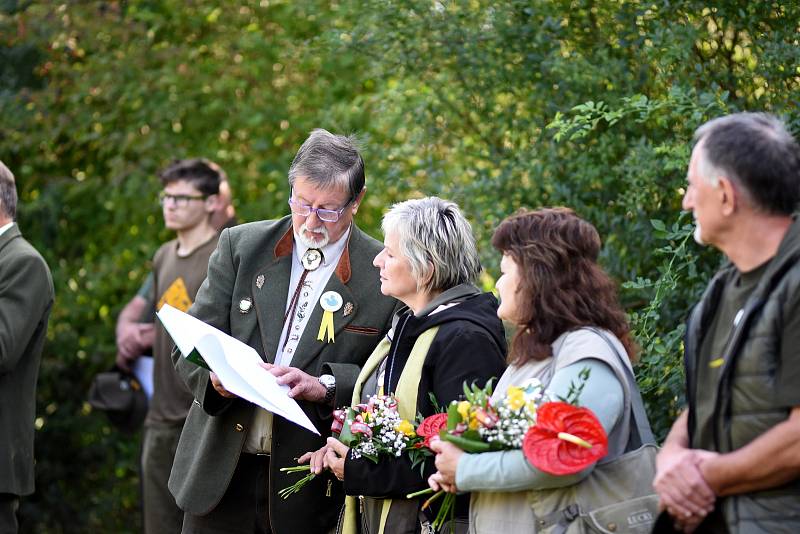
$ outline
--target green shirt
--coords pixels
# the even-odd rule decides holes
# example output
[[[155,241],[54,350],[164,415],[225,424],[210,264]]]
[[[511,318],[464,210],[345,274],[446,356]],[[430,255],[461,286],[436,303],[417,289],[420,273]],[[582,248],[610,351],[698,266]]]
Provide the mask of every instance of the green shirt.
[[[708,332],[703,338],[699,353],[697,369],[697,394],[695,431],[693,443],[705,449],[713,443],[713,425],[711,420],[715,407],[723,361],[726,357],[724,352],[739,313],[744,307],[747,300],[760,282],[770,263],[768,261],[760,266],[748,272],[737,271],[723,288],[715,314],[709,325]],[[784,329],[783,348],[800,347],[800,328],[789,327]],[[776,385],[781,388],[790,396],[796,397],[796,386],[787,380],[787,376],[783,375]],[[798,322],[796,313],[788,325]],[[787,373],[793,375],[797,372],[797,367],[793,366],[793,372]],[[782,359],[787,356],[786,350],[782,350]]]

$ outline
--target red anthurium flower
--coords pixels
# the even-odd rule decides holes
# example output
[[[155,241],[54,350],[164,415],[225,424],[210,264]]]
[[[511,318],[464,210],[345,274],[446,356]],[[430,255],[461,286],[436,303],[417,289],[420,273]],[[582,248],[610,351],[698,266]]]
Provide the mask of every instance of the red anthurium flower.
[[[561,402],[548,402],[539,407],[536,415],[537,419],[536,424],[529,429],[523,441],[523,449],[525,456],[530,463],[542,471],[555,475],[564,475],[576,473],[607,455],[607,436],[604,429],[591,410]]]
[[[424,445],[429,448],[431,437],[438,436],[441,430],[446,430],[447,426],[447,413],[438,413],[424,419],[420,424],[416,430],[418,436],[424,437]]]

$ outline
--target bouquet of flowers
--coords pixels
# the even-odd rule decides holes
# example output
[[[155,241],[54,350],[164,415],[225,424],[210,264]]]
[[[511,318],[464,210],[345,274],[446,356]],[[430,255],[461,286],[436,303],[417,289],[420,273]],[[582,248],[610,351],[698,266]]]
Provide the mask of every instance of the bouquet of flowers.
[[[351,454],[353,458],[365,457],[377,463],[381,455],[398,457],[420,440],[415,431],[414,424],[401,418],[397,408],[397,401],[393,395],[376,395],[369,398],[367,404],[359,404],[354,407],[334,412],[334,420],[332,431],[339,434],[338,439],[351,448]]]
[[[519,386],[512,386],[507,389],[505,397],[495,404],[491,403],[492,389],[491,381],[485,388],[464,385],[465,400],[452,402],[446,412],[426,418],[417,429],[417,435],[423,438],[423,445],[428,446],[432,437],[438,435],[442,440],[449,441],[468,453],[521,449],[530,463],[541,470],[556,475],[576,473],[607,454],[607,437],[602,426],[590,410],[577,406],[580,393],[589,375],[587,368],[580,375],[582,382],[571,387],[566,399],[552,400],[539,380],[531,379]],[[442,496],[446,497],[432,525],[438,531],[453,514],[455,495],[438,491],[423,504],[423,509]],[[428,489],[406,496],[412,498],[434,492]]]
[[[416,433],[413,423],[400,417],[396,398],[392,395],[374,395],[364,404],[359,404],[354,407],[334,410],[331,433],[351,449],[352,458],[367,458],[377,463],[382,456],[400,457],[406,450],[420,451],[416,443],[422,443],[422,439]],[[308,473],[304,477],[292,485],[279,491],[279,495],[284,499],[303,488],[314,476],[308,464],[279,469],[283,472]]]

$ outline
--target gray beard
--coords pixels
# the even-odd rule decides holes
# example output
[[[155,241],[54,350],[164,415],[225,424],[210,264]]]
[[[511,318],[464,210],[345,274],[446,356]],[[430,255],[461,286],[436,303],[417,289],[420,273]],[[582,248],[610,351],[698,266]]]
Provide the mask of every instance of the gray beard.
[[[296,239],[303,245],[308,248],[313,248],[322,249],[329,243],[329,236],[326,229],[323,228],[324,233],[313,233],[321,237],[313,240],[306,237],[305,232],[307,229],[304,223],[299,232],[295,234]]]
[[[698,244],[702,246],[706,246],[708,244],[702,239],[701,230],[701,226],[699,222],[695,220],[695,226],[693,234],[694,239]]]

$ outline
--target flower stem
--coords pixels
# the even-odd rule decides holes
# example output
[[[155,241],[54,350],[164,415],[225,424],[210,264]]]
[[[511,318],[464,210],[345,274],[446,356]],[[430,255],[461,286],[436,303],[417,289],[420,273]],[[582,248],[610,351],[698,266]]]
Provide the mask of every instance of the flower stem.
[[[287,472],[291,473],[296,472],[308,472],[308,474],[300,479],[292,485],[278,491],[278,495],[283,499],[286,499],[293,494],[298,492],[309,482],[315,477],[314,473],[310,471],[310,466],[305,465],[303,466],[299,466],[280,468],[279,470],[283,472]]]
[[[424,502],[421,508],[423,511],[427,508],[434,502],[441,497],[447,494],[448,493],[443,490],[441,490],[437,492],[431,497]]]
[[[301,465],[289,467],[284,467],[279,469],[279,471],[284,472],[303,472],[310,471],[311,467],[307,464],[308,465]]]
[[[422,490],[412,493],[406,495],[406,499],[410,499],[433,493],[435,491],[431,488],[427,488]]]

